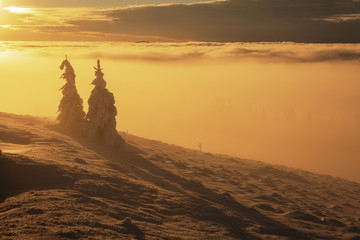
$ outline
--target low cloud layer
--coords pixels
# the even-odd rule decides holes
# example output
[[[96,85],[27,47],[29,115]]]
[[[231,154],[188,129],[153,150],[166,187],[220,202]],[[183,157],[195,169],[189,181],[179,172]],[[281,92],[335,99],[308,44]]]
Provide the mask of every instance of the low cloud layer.
[[[310,63],[322,62],[339,61],[360,61],[360,50],[357,46],[355,49],[343,49],[340,47],[333,49],[329,45],[329,49],[325,46],[317,48],[315,47],[309,51],[304,49],[305,50],[298,49],[294,51],[290,50],[283,51],[274,49],[262,50],[252,50],[241,48],[235,50],[230,54],[233,54],[239,58],[246,57],[253,58],[266,61],[267,60],[277,62]]]
[[[100,58],[121,61],[134,61],[157,62],[173,62],[188,61],[211,60],[219,59],[228,60],[236,60],[240,61],[245,60],[251,60],[263,62],[273,62],[296,63],[309,63],[324,62],[347,61],[360,61],[360,51],[355,51],[338,49],[334,50],[324,50],[316,51],[305,54],[301,54],[291,51],[261,50],[252,50],[240,48],[226,54],[214,56],[209,55],[205,52],[197,51],[191,51],[179,54],[173,54],[157,52],[149,52],[141,54],[121,54],[103,53],[95,52],[84,55],[85,57],[94,58]]]
[[[82,42],[81,43],[35,42],[30,44],[26,42],[3,42],[0,46],[0,51],[33,51],[36,53],[57,56],[63,55],[64,52],[72,53],[74,57],[78,58],[105,59],[116,61],[125,61],[129,62],[133,61],[159,63],[190,63],[195,61],[201,63],[207,62],[240,61],[252,61],[268,63],[311,63],[360,61],[360,44],[314,44],[290,43],[226,43],[204,42],[174,43],[118,43],[114,42],[110,43]]]
[[[119,45],[120,47],[117,53],[113,51],[103,51],[91,50],[82,56],[88,58],[101,58],[119,61],[137,61],[167,63],[175,62],[208,61],[246,61],[269,62],[292,63],[310,63],[360,61],[360,46],[356,44],[309,44],[287,43],[224,43],[224,44],[201,42],[203,43],[156,44],[130,44],[125,46]],[[121,50],[124,48],[131,49],[124,52]]]

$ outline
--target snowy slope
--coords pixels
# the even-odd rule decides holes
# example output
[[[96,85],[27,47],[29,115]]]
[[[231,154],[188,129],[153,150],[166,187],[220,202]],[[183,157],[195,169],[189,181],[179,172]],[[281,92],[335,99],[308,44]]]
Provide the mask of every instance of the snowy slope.
[[[0,157],[0,239],[7,239],[272,239],[360,239],[360,184],[329,176],[320,175],[300,170],[222,155],[201,152],[121,133],[129,145],[122,150],[92,144],[82,139],[72,137],[60,131],[52,120],[41,118],[0,113],[0,149],[4,152]]]

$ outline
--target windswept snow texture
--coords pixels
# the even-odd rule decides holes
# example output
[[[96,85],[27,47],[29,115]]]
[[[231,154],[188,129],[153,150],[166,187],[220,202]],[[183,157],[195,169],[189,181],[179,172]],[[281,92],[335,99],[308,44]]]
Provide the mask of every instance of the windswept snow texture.
[[[261,162],[201,152],[121,133],[128,144],[123,150],[92,144],[82,139],[64,135],[54,127],[55,122],[47,119],[0,113],[0,148],[3,152],[0,157],[0,238],[7,239],[360,239],[360,184],[341,179],[280,166],[269,165]]]

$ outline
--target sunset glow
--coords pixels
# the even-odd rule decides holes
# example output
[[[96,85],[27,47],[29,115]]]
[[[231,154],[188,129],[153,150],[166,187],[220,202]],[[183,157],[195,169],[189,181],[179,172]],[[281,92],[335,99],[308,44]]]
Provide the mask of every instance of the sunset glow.
[[[120,109],[118,129],[144,136],[193,148],[199,142],[212,151],[259,159],[271,162],[359,179],[353,171],[360,153],[352,147],[359,138],[352,133],[359,131],[358,112],[358,64],[360,60],[358,13],[353,11],[360,6],[360,1],[345,0],[348,4],[313,4],[305,1],[295,6],[287,0],[278,2],[282,9],[268,2],[230,0],[226,1],[187,1],[153,0],[146,3],[142,1],[81,1],[3,0],[0,15],[1,62],[3,79],[13,79],[2,86],[0,98],[2,102],[0,111],[55,116],[58,99],[53,92],[62,84],[48,80],[54,78],[54,68],[65,54],[71,55],[79,77],[78,84],[84,100],[88,97],[91,69],[94,59],[103,59],[109,86],[113,84]],[[341,155],[347,155],[348,165],[336,166]],[[305,138],[317,139],[312,145],[306,146]],[[317,144],[324,146],[322,152],[312,148]],[[29,81],[27,76],[31,76],[38,81]],[[29,98],[18,105],[19,99]],[[187,98],[173,97],[183,95]],[[33,86],[36,91],[29,91]],[[142,94],[132,94],[138,91]]]
[[[12,79],[0,91],[0,106],[3,111],[24,114],[55,116],[60,94],[54,95],[61,86],[62,82],[58,81],[59,71],[54,75],[53,70],[65,53],[69,54],[76,69],[78,90],[84,99],[88,98],[91,86],[89,84],[93,78],[91,67],[95,59],[102,58],[105,77],[117,100],[119,130],[192,148],[201,142],[204,149],[281,164],[310,169],[319,172],[336,174],[358,180],[358,174],[360,152],[358,148],[353,148],[359,140],[360,127],[358,117],[360,113],[358,109],[360,85],[357,80],[360,75],[357,58],[350,61],[348,57],[360,52],[358,44],[305,45],[293,44],[207,43],[150,44],[146,43],[106,43],[72,42],[52,43],[48,42],[30,43],[23,42],[17,43],[4,42],[2,46],[1,59],[2,79]],[[347,156],[341,162],[346,164],[340,166],[336,163],[341,156]],[[17,71],[20,63],[22,70]]]
[[[5,7],[4,10],[6,10],[12,13],[21,14],[26,14],[31,12],[31,9],[30,8],[14,7]]]
[[[72,239],[205,240],[247,240],[360,239],[360,0],[60,0],[0,0],[0,239]]]

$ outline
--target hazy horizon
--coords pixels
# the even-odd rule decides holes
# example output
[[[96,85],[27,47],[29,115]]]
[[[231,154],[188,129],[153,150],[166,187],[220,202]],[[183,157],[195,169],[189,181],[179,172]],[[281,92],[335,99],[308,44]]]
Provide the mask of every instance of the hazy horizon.
[[[84,101],[84,108],[87,112],[87,100],[92,88],[90,84],[94,77],[93,69],[97,58],[101,60],[109,90],[114,93],[118,112],[117,129],[132,134],[194,149],[201,143],[204,152],[221,153],[333,175],[360,182],[358,174],[360,151],[359,145],[360,127],[359,93],[360,89],[359,75],[360,44],[240,43],[213,43],[199,42],[177,43],[154,43],[44,42],[1,42],[0,49],[2,87],[0,91],[0,112],[7,112],[55,117],[61,94],[58,90],[64,83],[59,67],[66,53],[76,73],[77,90]]]

